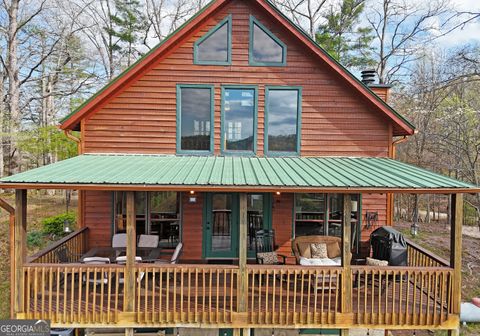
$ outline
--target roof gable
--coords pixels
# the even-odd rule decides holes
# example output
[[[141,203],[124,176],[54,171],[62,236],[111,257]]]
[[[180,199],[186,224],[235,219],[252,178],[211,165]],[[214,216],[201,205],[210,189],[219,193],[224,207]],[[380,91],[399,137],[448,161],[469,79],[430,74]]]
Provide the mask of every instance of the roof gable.
[[[191,34],[201,29],[207,20],[233,0],[214,0],[171,35],[99,91],[76,110],[62,120],[61,129],[73,129],[78,126],[81,120],[96,112],[118,94],[150,70],[185,40]],[[362,96],[376,109],[383,113],[393,124],[394,135],[402,135],[413,134],[414,127],[387,104],[373,93],[370,89],[332,58],[315,42],[276,8],[266,0],[248,0],[248,5],[261,9],[275,24],[279,24],[297,39],[322,62],[358,93]]]

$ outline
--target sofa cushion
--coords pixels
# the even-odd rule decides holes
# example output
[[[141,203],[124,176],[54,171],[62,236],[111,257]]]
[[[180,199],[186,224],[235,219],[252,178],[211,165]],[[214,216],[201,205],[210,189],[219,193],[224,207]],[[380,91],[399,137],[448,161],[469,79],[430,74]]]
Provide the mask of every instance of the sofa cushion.
[[[311,258],[311,250],[310,246],[311,244],[307,242],[297,243],[298,250],[301,257],[310,258]]]
[[[314,258],[318,258],[322,259],[324,258],[328,258],[327,247],[328,246],[324,243],[312,243],[310,247],[311,251],[311,257]]]
[[[273,265],[278,264],[278,257],[276,252],[261,252],[257,253],[257,258],[262,260],[263,264],[268,265]]]
[[[367,257],[366,260],[366,265],[369,266],[388,266],[388,261],[375,259],[373,258]]]
[[[308,258],[300,257],[300,265],[309,266],[339,266],[340,262],[327,258]]]
[[[327,249],[328,257],[331,259],[341,256],[341,250],[339,245],[338,242],[333,242],[328,244],[327,245]]]

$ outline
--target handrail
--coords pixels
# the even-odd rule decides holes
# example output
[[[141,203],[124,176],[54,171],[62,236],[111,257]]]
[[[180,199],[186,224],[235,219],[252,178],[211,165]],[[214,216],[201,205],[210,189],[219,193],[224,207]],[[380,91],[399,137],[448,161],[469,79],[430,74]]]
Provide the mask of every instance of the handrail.
[[[404,271],[415,271],[419,272],[424,271],[444,271],[447,269],[444,267],[432,266],[428,267],[424,266],[378,266],[358,265],[352,265],[351,267],[352,271],[364,270],[368,271],[372,270],[389,271],[393,271],[397,272]]]
[[[63,245],[76,238],[76,237],[85,233],[88,231],[88,227],[83,227],[78,230],[73,232],[59,240],[51,244],[45,248],[34,254],[28,257],[27,258],[27,263],[32,263],[36,261],[34,260],[38,260],[47,255],[53,252],[57,249]]]
[[[424,261],[424,265],[411,265],[414,266],[427,266],[429,265],[425,265],[425,263],[430,264],[437,264],[436,266],[450,267],[450,263],[446,260],[440,257],[428,250],[410,240],[406,239],[407,245],[409,249],[412,249],[421,254],[422,256],[423,261]],[[409,261],[413,261],[414,256],[409,253]]]

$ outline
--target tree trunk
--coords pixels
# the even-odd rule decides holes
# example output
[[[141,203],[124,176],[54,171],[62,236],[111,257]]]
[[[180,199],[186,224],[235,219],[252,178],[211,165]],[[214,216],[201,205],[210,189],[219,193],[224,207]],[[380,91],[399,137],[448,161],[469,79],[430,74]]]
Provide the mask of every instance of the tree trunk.
[[[19,107],[20,101],[20,87],[18,63],[18,43],[17,39],[18,25],[18,10],[20,0],[12,0],[10,6],[7,10],[9,19],[7,35],[8,57],[7,56],[8,82],[8,97],[7,102],[8,114],[5,123],[7,126],[7,135],[5,143],[5,147],[7,158],[6,175],[11,175],[19,172],[20,160],[20,156],[17,147],[17,139],[16,137],[20,130],[21,119],[21,115]]]

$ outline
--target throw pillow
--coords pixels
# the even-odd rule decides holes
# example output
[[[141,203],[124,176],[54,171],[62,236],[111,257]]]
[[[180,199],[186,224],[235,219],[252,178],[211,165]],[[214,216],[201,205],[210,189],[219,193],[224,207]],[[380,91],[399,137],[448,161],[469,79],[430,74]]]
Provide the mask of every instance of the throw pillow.
[[[257,258],[260,259],[263,264],[268,265],[273,265],[278,263],[278,257],[276,252],[261,252],[257,253]]]
[[[366,265],[369,266],[388,266],[388,261],[375,259],[373,258],[367,257],[366,260]]]
[[[330,243],[327,245],[327,249],[328,257],[331,259],[341,256],[341,251],[338,242],[332,242],[334,243]]]
[[[321,259],[326,258],[328,258],[327,247],[328,246],[324,243],[314,243],[310,245],[311,253],[311,257],[316,259],[321,258]]]
[[[297,243],[298,250],[301,257],[310,258],[311,256],[311,254],[310,243]]]

